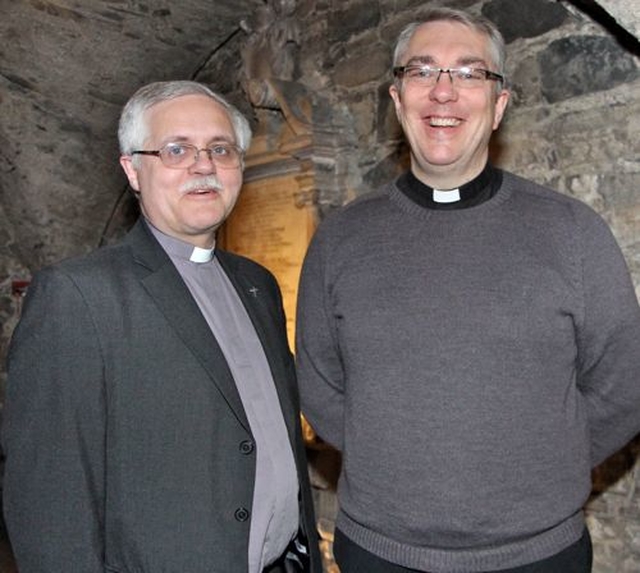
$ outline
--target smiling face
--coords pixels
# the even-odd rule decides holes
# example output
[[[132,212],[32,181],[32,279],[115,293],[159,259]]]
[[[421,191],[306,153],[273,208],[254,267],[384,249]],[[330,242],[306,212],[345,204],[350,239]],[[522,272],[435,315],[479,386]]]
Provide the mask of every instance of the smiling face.
[[[132,156],[121,156],[120,162],[133,189],[139,192],[140,205],[143,215],[156,227],[164,233],[203,248],[210,248],[214,244],[215,232],[228,216],[236,203],[242,183],[242,168],[218,168],[209,158],[207,153],[200,152],[196,163],[187,169],[174,169],[166,167],[157,156],[137,155],[134,163]],[[144,112],[148,135],[144,146],[144,150],[156,150],[170,142],[189,143],[201,149],[215,142],[237,143],[233,128],[226,110],[212,99],[204,95],[187,95],[158,103]]]
[[[398,86],[391,86],[390,93],[394,101],[397,115],[411,148],[411,170],[418,179],[435,188],[442,189],[456,188],[472,179],[481,172],[488,158],[489,140],[493,131],[498,128],[510,96],[505,89],[496,92],[496,82],[488,80],[478,87],[459,89],[448,74],[443,73],[435,86],[427,87],[405,80]],[[422,25],[417,28],[399,65],[424,64],[446,69],[467,66],[497,71],[491,58],[488,37],[458,22],[434,21]]]

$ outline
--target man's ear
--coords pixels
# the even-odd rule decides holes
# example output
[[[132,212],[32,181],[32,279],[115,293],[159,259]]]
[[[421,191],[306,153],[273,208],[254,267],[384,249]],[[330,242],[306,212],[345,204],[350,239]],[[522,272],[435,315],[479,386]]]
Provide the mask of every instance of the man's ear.
[[[497,99],[495,105],[495,112],[493,126],[493,130],[497,130],[502,120],[508,104],[510,97],[510,93],[507,89],[503,89],[497,94]]]
[[[392,83],[389,88],[389,93],[394,103],[395,110],[397,119],[402,126],[402,114],[401,93],[395,83]]]
[[[119,160],[120,164],[124,171],[128,179],[130,185],[132,189],[136,192],[140,192],[138,177],[137,169],[133,166],[133,160],[131,156],[122,155]]]
[[[401,96],[399,91],[395,83],[394,83],[390,85],[389,89],[389,93],[393,100],[396,110],[396,112],[401,104],[400,100]]]

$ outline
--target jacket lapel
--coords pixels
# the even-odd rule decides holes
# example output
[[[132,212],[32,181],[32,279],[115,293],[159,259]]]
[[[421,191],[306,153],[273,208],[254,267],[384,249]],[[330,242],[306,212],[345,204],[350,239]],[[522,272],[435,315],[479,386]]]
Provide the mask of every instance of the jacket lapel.
[[[242,425],[250,432],[249,426],[239,394],[223,353],[200,311],[174,265],[143,222],[139,221],[127,238],[133,250],[135,262],[147,271],[141,273],[140,282],[159,308],[171,326],[186,346],[200,362]]]
[[[271,306],[276,304],[272,297],[262,291],[263,285],[254,283],[251,278],[242,272],[231,258],[222,251],[217,251],[217,256],[223,268],[236,290],[246,310],[259,338],[269,364],[291,442],[296,433],[295,418],[298,411],[292,399],[292,390],[291,385],[295,383],[291,378],[293,370],[286,372],[286,366],[279,357],[283,355],[282,344],[286,342],[282,340],[277,324],[273,322],[281,318],[274,314]]]

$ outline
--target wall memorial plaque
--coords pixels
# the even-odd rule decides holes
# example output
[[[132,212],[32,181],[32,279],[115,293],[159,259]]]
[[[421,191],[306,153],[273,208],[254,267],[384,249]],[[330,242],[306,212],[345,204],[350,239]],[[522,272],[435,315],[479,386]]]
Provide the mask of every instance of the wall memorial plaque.
[[[298,283],[303,259],[310,239],[315,227],[315,217],[311,206],[300,202],[300,178],[291,174],[275,176],[267,179],[249,181],[244,185],[236,207],[220,232],[220,242],[225,249],[249,257],[267,268],[274,274],[280,285],[283,296],[290,342],[293,348],[296,303]]]

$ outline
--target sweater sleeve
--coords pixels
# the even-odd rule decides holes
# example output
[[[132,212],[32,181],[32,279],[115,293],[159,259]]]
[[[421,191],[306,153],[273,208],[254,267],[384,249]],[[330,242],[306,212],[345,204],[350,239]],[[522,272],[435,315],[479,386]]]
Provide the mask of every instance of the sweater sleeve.
[[[29,289],[20,322],[14,334],[9,354],[7,391],[3,430],[3,445],[6,456],[3,496],[6,523],[18,566],[23,573],[47,573],[72,570],[87,573],[102,573],[104,569],[103,517],[104,491],[104,424],[103,365],[95,329],[82,296],[69,278],[56,270],[51,269],[37,274]]]
[[[623,255],[606,223],[598,216],[585,210],[581,215],[580,232],[582,243],[582,263],[581,268],[584,308],[583,321],[578,330],[578,387],[586,400],[591,444],[592,465],[596,466],[622,447],[640,431],[640,308]]]
[[[337,318],[332,311],[328,283],[326,259],[321,229],[311,242],[303,265],[298,296],[296,335],[296,360],[302,410],[305,416],[320,437],[340,450],[343,444],[344,381],[344,375],[339,346],[337,340],[336,322]]]

